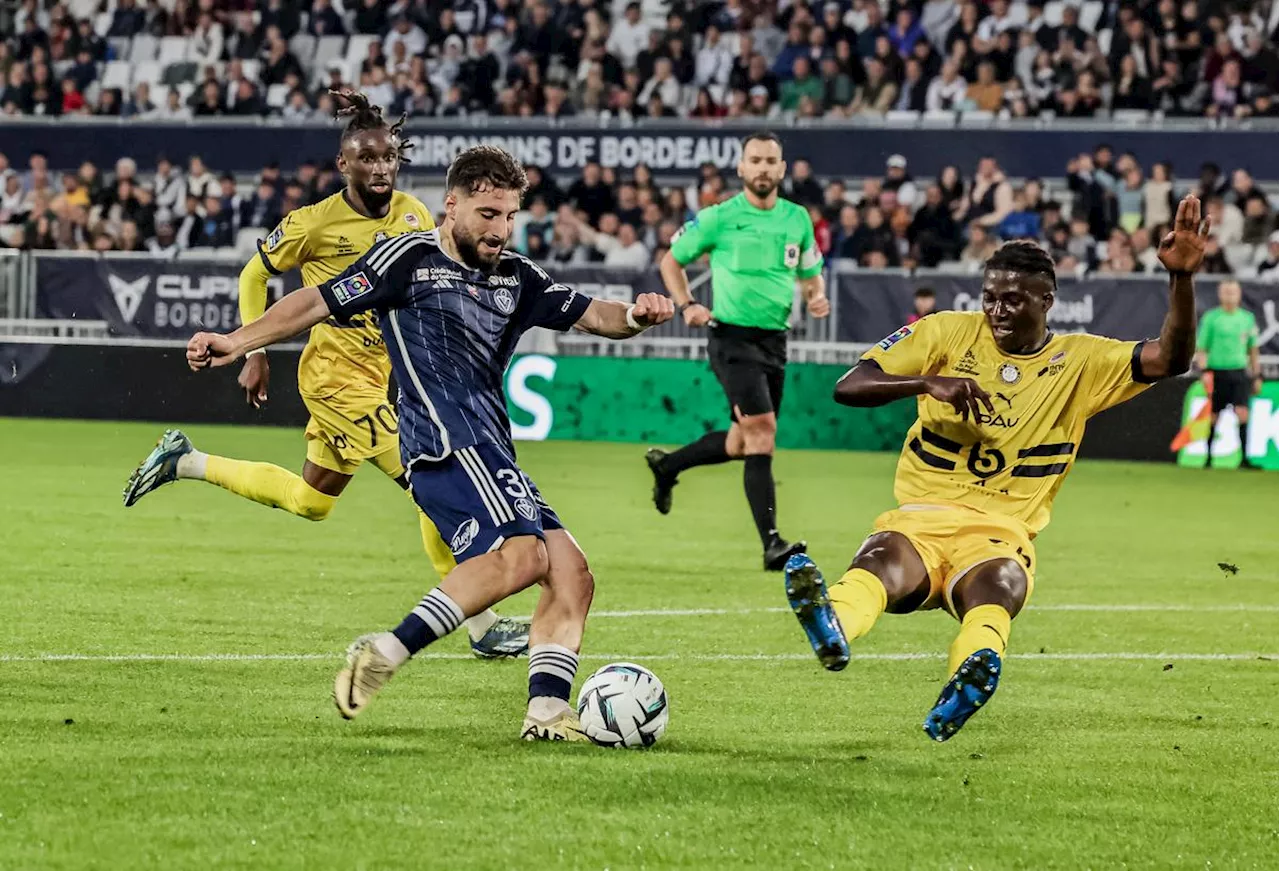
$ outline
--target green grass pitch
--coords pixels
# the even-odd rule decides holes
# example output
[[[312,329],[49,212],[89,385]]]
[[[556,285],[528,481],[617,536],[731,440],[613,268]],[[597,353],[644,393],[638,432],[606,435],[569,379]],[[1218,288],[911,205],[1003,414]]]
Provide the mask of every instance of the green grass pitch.
[[[785,605],[779,576],[762,573],[736,465],[691,472],[677,489],[671,517],[652,511],[640,446],[557,443],[521,445],[521,461],[587,550],[599,582],[582,675],[612,659],[629,658],[654,668],[673,700],[667,737],[647,753],[517,743],[526,687],[525,663],[470,661],[462,638],[450,638],[404,670],[360,721],[342,722],[328,697],[343,648],[357,634],[393,625],[434,582],[407,499],[372,468],[361,474],[326,523],[315,525],[244,502],[212,486],[182,482],[123,510],[119,489],[160,431],[156,425],[0,420],[0,602],[0,869],[313,869],[1276,868],[1277,851],[1277,488],[1275,476],[1086,461],[1072,473],[1039,546],[1040,571],[1033,608],[1016,621],[1004,680],[996,700],[947,745],[931,744],[918,727],[936,694],[954,624],[941,613],[884,618],[843,674],[820,670]],[[783,532],[808,537],[816,560],[837,576],[877,513],[891,506],[892,455],[787,452],[776,461]],[[201,449],[300,467],[303,445],[300,431],[197,426],[188,431]],[[499,610],[529,614],[534,599],[525,593]]]

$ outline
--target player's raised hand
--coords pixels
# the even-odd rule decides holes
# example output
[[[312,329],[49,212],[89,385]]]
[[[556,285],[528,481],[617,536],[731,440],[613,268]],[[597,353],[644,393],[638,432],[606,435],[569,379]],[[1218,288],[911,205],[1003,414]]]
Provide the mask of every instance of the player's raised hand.
[[[674,316],[674,306],[672,300],[666,295],[654,293],[641,293],[634,300],[632,311],[632,315],[637,322],[647,327],[655,326],[671,320]]]
[[[1170,273],[1192,274],[1200,268],[1204,256],[1205,244],[1210,228],[1210,220],[1201,218],[1201,202],[1194,194],[1188,194],[1179,202],[1174,223],[1174,229],[1161,240],[1158,250],[1158,258]]]
[[[994,414],[995,409],[988,393],[972,379],[941,376],[932,376],[927,379],[927,394],[936,400],[950,404],[963,420],[968,420],[972,416],[976,422],[984,406],[988,414]]]
[[[236,344],[225,334],[201,332],[196,334],[189,340],[187,348],[187,359],[189,367],[194,371],[206,368],[228,365],[238,359]]]
[[[807,308],[809,315],[815,318],[826,318],[830,313],[830,303],[828,297],[823,293],[809,298],[807,302]]]
[[[244,389],[247,402],[257,409],[267,401],[270,372],[266,354],[252,354],[247,357],[238,379],[239,386]]]

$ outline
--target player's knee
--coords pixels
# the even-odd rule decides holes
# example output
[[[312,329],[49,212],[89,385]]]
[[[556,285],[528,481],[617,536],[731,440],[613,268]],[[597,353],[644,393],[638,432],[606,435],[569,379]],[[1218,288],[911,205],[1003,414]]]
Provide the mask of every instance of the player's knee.
[[[497,553],[501,559],[501,573],[509,588],[513,590],[520,590],[539,582],[547,576],[549,566],[546,548],[541,540],[533,536],[520,536],[504,544]]]
[[[290,495],[290,504],[286,506],[295,515],[314,522],[322,521],[328,517],[337,501],[337,497],[322,493],[304,482],[300,481],[298,485],[294,486]]]
[[[770,413],[766,415],[755,415],[741,419],[744,452],[748,454],[764,454],[773,452],[777,428],[776,417]]]
[[[957,603],[963,611],[985,604],[999,605],[1012,615],[1016,615],[1026,600],[1028,585],[1027,575],[1021,565],[1013,560],[999,560],[986,565],[971,577],[965,579],[966,583],[957,592]]]

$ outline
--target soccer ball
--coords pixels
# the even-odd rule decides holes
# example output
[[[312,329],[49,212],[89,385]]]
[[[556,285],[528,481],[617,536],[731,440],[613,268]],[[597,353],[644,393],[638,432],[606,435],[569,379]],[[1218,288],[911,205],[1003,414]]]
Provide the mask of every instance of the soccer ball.
[[[600,668],[585,681],[579,691],[577,708],[582,729],[593,742],[601,746],[635,748],[651,747],[664,733],[668,719],[668,700],[662,682],[648,669],[632,663],[613,663]]]

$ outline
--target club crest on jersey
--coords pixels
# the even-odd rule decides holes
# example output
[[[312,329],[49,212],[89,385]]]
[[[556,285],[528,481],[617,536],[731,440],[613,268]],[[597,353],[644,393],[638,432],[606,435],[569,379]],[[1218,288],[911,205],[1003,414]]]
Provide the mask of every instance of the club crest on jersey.
[[[407,225],[415,228],[419,226],[419,219],[415,214],[411,213],[404,214],[404,220]]]
[[[504,287],[496,289],[494,296],[494,302],[498,309],[505,314],[511,314],[515,308],[515,299],[511,291]]]
[[[877,346],[881,351],[887,351],[899,342],[912,334],[912,326],[905,325],[896,331],[883,339]]]
[[[274,251],[280,244],[283,241],[285,230],[284,224],[283,223],[271,232],[265,241],[265,247],[268,252]]]
[[[535,504],[529,498],[521,497],[515,503],[515,508],[518,513],[526,519],[532,522],[536,520],[538,515],[538,510]]]
[[[1022,376],[1020,371],[1016,365],[1006,362],[1000,366],[997,374],[1001,381],[1007,384],[1012,385],[1018,383]]]
[[[363,272],[358,272],[352,275],[335,282],[331,287],[331,292],[338,303],[344,304],[373,291],[373,285]]]
[[[793,243],[785,244],[784,251],[784,266],[787,268],[794,268],[798,266],[800,261],[800,248],[799,244]]]
[[[456,555],[465,551],[472,543],[480,530],[478,521],[473,517],[460,524],[450,541],[451,552]]]

